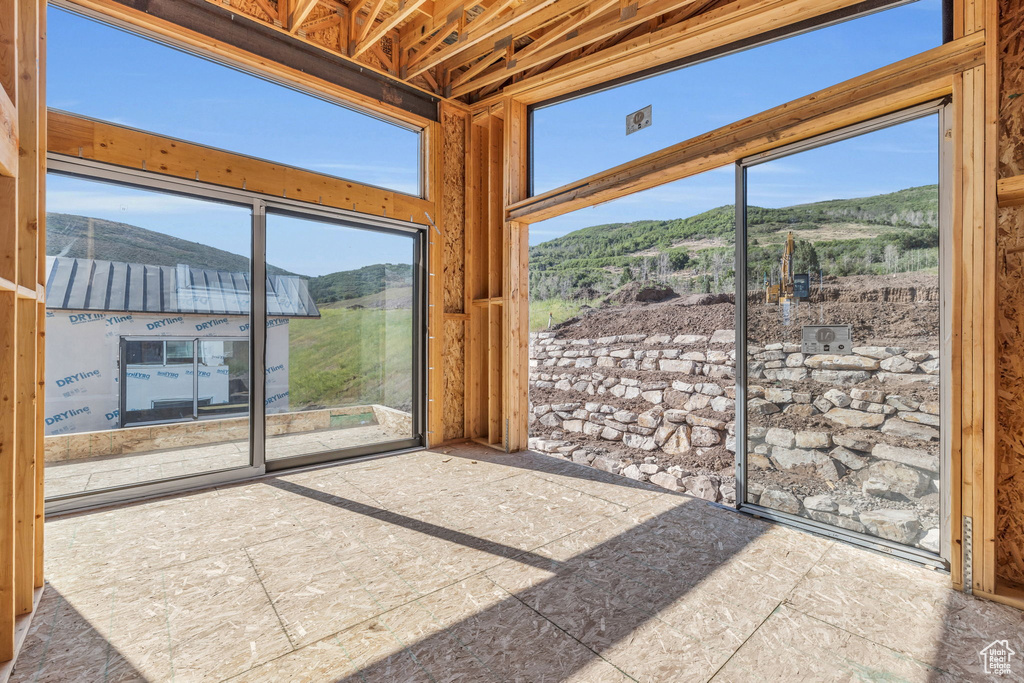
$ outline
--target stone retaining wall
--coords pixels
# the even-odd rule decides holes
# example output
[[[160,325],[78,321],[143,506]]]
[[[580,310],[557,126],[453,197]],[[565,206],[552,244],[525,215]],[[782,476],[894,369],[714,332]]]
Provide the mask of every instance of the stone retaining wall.
[[[713,448],[735,451],[734,413],[735,401],[735,355],[733,330],[721,330],[712,335],[620,335],[591,339],[563,339],[549,332],[532,335],[530,348],[531,384],[531,448],[571,459],[638,480],[647,480],[675,491],[688,490],[709,500],[734,502],[735,487],[731,466],[724,472],[686,466],[689,459],[698,458]],[[541,401],[541,395],[558,399]]]
[[[861,346],[848,355],[804,355],[797,344],[776,343],[748,348],[749,396],[748,501],[854,530],[935,550],[938,542],[939,439],[938,350],[913,351],[897,347]],[[735,454],[735,331],[720,330],[711,335],[621,335],[590,339],[564,339],[550,332],[531,335],[531,448],[678,491],[688,491],[710,500],[734,504],[735,482],[732,467],[711,470],[700,465],[711,449],[723,449]]]

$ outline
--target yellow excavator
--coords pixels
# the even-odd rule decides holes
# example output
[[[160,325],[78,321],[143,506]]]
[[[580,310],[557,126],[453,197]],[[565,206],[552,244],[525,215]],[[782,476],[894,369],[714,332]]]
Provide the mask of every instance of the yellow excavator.
[[[780,266],[780,283],[771,285],[766,274],[765,294],[767,303],[789,303],[794,300],[794,287],[793,258],[795,247],[793,232],[789,231]]]

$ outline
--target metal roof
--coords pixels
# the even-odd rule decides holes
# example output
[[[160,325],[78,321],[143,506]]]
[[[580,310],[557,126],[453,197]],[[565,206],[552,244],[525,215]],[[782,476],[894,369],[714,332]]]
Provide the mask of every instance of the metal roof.
[[[250,274],[246,273],[200,269],[181,264],[177,266],[161,266],[79,258],[47,257],[48,272],[46,299],[48,309],[69,310],[248,315],[250,310]],[[299,276],[276,275],[267,277],[267,315],[287,317],[320,317],[320,313],[309,293],[306,280]]]

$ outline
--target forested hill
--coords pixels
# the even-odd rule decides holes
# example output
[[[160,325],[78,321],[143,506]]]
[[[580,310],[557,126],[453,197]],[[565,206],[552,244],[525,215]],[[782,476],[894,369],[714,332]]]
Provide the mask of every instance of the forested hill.
[[[249,259],[245,256],[129,224],[65,213],[47,213],[47,255],[74,258],[86,258],[163,266],[175,266],[182,264],[195,268],[233,272],[245,272],[249,270]],[[292,274],[287,271],[268,264],[268,274]]]
[[[687,218],[667,220],[645,220],[588,227],[534,246],[530,248],[531,270],[562,269],[573,266],[573,260],[593,261],[592,266],[615,266],[620,258],[651,250],[671,253],[685,243],[711,239],[723,243],[732,243],[735,232],[735,218],[733,206],[727,205]],[[935,228],[937,224],[937,185],[928,185],[865,198],[833,200],[776,209],[748,207],[748,218],[752,233],[771,233],[783,230],[813,229],[822,225],[848,223],[906,228]]]
[[[200,243],[182,239],[133,225],[72,214],[47,213],[47,255],[95,259],[164,266],[188,265],[194,268],[239,272],[249,272],[249,258]],[[410,264],[373,264],[356,269],[336,272],[309,278],[309,290],[316,303],[331,303],[376,294],[387,288],[412,286],[412,268]],[[267,264],[268,275],[295,275],[287,270]]]

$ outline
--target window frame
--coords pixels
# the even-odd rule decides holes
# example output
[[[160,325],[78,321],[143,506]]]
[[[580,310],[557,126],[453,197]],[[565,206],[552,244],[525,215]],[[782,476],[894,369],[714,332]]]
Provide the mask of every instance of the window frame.
[[[156,131],[138,130],[166,139],[174,139],[265,162],[269,165],[291,168],[364,186],[413,197],[429,199],[429,149],[430,125],[429,121],[413,122],[413,118],[420,118],[411,114],[405,119],[360,104],[322,89],[312,87],[307,83],[287,78],[269,71],[258,69],[242,62],[189,43],[182,39],[161,34],[116,16],[76,4],[73,0],[48,0],[47,5],[81,17],[195,57],[348,110],[416,134],[418,138],[417,151],[417,191],[413,193],[376,185],[351,178],[325,173],[289,163],[270,159],[172,136]],[[73,116],[119,125],[113,122],[73,112],[63,112]]]
[[[951,562],[952,459],[951,411],[952,407],[951,382],[939,380],[940,422],[939,514],[941,546],[938,554],[913,547],[746,502],[747,474],[746,458],[747,430],[747,310],[745,303],[747,296],[747,168],[934,115],[939,119],[936,143],[938,154],[939,215],[940,357],[940,378],[952,378],[952,298],[955,294],[952,284],[953,212],[951,187],[953,179],[953,157],[952,138],[944,133],[952,127],[954,115],[950,98],[945,97],[899,111],[895,111],[860,123],[844,126],[814,137],[740,159],[735,163],[736,211],[735,263],[736,395],[735,439],[736,507],[739,512],[767,519],[945,571],[949,570]]]
[[[731,55],[751,50],[770,44],[900,7],[913,4],[919,0],[864,0],[859,4],[824,14],[809,20],[763,33],[751,38],[716,47],[684,58],[635,73],[532,104],[527,107],[527,148],[526,179],[527,199],[538,195],[535,189],[535,112],[573,100],[652,78]],[[942,44],[953,41],[953,16],[951,4],[948,0],[942,0]],[[550,192],[558,187],[544,191]]]
[[[160,496],[254,478],[273,471],[364,457],[381,457],[422,450],[427,447],[427,360],[428,332],[427,324],[429,273],[427,225],[265,195],[247,190],[222,187],[50,152],[47,156],[47,173],[226,204],[251,209],[250,256],[251,305],[249,314],[250,344],[249,373],[251,378],[249,420],[250,462],[248,466],[179,476],[161,480],[53,497],[44,501],[47,514],[70,512],[156,496]],[[266,301],[266,214],[268,208],[275,212],[367,230],[411,236],[414,240],[413,351],[413,437],[407,440],[330,451],[268,462],[265,456],[266,437],[265,389],[267,308]],[[253,330],[263,330],[263,334],[254,334]]]

